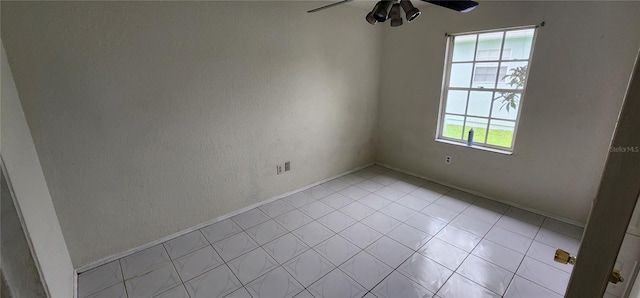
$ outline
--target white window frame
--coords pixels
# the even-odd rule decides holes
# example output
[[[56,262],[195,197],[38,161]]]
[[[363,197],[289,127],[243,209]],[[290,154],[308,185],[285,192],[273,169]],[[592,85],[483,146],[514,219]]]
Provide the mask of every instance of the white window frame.
[[[436,133],[436,141],[495,152],[506,154],[512,154],[514,150],[514,146],[518,130],[522,107],[528,81],[535,44],[539,26],[535,25],[528,26],[514,27],[488,30],[447,34],[447,43],[445,59],[445,71],[443,75],[443,82],[441,90],[440,103]],[[451,114],[454,115],[487,119],[488,122],[486,132],[484,137],[485,143],[475,143],[469,147],[464,137],[466,125],[463,124],[462,140],[443,136],[444,122],[446,111],[447,96],[450,89],[455,90],[507,92],[514,91],[513,89],[499,89],[497,85],[493,88],[476,88],[472,87],[475,76],[476,63],[491,63],[510,62],[528,62],[527,71],[523,88],[517,90],[520,94],[517,110],[517,115],[515,120],[492,117],[494,100],[491,101],[491,105],[489,111],[489,116],[485,117],[481,116],[468,115],[468,110],[463,114]],[[456,61],[456,63],[465,62],[474,64],[472,68],[471,79],[471,84],[469,88],[449,87],[449,76],[452,64],[454,45],[454,38],[458,36],[489,33],[502,32],[503,35],[500,50],[500,57],[496,60],[476,60],[478,43],[476,36],[476,47],[473,60],[467,61]],[[506,32],[516,30],[522,30],[525,29],[534,29],[531,50],[527,59],[501,59],[505,41]],[[488,136],[491,119],[515,122],[514,131],[510,147],[503,147],[486,143]],[[497,76],[501,73],[498,65]],[[469,97],[467,97],[467,110],[468,106]]]

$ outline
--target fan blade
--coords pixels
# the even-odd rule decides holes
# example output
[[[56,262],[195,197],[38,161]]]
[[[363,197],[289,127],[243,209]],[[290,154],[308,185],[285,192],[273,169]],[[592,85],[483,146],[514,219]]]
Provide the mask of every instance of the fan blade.
[[[465,1],[433,1],[421,0],[435,5],[436,5],[454,10],[458,11],[459,12],[468,12],[474,9],[478,6],[479,2],[469,0]]]
[[[317,8],[308,11],[306,12],[311,13],[326,9],[332,7],[343,4],[349,2],[354,1],[352,0],[343,0],[334,3],[328,4],[328,5]]]

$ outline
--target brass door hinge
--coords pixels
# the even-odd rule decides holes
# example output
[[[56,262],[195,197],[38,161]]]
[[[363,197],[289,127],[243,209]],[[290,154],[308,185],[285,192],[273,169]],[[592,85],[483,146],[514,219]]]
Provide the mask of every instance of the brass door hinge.
[[[616,269],[614,269],[611,273],[609,280],[610,283],[616,284],[620,282],[624,282],[624,278],[623,278],[620,270]]]
[[[571,255],[567,252],[563,250],[558,248],[555,253],[554,260],[555,261],[563,264],[567,264],[567,263],[572,265],[576,262],[576,257]]]
[[[554,261],[564,264],[571,264],[571,265],[575,264],[576,258],[575,256],[571,256],[568,252],[558,248],[555,253],[554,257]],[[609,282],[616,284],[620,282],[624,282],[624,279],[620,270],[616,269],[614,269],[611,273],[609,278]]]

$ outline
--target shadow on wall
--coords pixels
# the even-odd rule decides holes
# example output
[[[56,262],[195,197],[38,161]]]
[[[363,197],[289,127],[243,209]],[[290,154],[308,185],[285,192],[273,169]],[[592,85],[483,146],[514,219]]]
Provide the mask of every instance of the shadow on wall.
[[[5,279],[1,268],[0,269],[0,298],[8,298],[12,297]]]
[[[2,245],[0,250],[2,267],[0,271],[2,274],[2,286],[0,294],[0,298],[11,297],[46,297],[45,291],[41,282],[40,277],[32,256],[11,195],[5,175],[2,172],[1,179],[1,193],[0,197],[1,203],[0,208],[1,212],[0,235]]]

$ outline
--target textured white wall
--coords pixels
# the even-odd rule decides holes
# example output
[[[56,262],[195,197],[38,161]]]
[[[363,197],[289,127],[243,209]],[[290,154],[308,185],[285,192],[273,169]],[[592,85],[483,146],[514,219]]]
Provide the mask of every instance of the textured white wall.
[[[241,208],[373,161],[382,34],[381,30],[364,22],[364,11],[347,6],[326,13],[306,14],[319,3],[269,2],[19,2],[2,1],[2,36],[17,86],[73,263],[76,268],[109,255],[121,252]],[[292,172],[277,176],[274,165],[288,160],[292,162]]]
[[[422,8],[423,15],[410,25],[384,30],[383,45],[382,87],[379,109],[377,160],[442,182],[478,192],[490,197],[579,223],[585,222],[597,189],[612,134],[640,42],[640,2],[547,2],[526,2],[484,1],[476,10],[467,14],[450,13],[436,7]],[[546,21],[546,26],[539,29],[513,155],[505,155],[435,142],[446,42],[445,32],[454,33],[536,24]],[[445,154],[454,157],[451,166],[444,163]]]
[[[74,270],[56,212],[43,173],[39,159],[18,95],[4,49],[0,45],[1,51],[0,78],[1,134],[2,146],[0,153],[6,169],[15,197],[15,207],[22,216],[23,223],[22,227],[30,239],[33,256],[39,266],[43,285],[50,296],[54,298],[64,298],[73,297],[74,289],[73,281],[74,277]],[[14,260],[3,264],[8,264],[5,274],[8,282],[14,279],[24,279],[29,277],[23,275],[26,271],[12,270],[11,265],[18,266],[25,265],[18,263],[25,259],[16,256]],[[12,243],[2,247],[2,254],[10,254],[12,249],[20,249],[19,243],[12,239]],[[4,240],[5,232],[17,227],[9,221],[2,231]],[[16,289],[15,297],[25,294],[24,289]],[[31,297],[38,294],[37,291],[23,297]],[[21,286],[9,283],[10,286]]]

